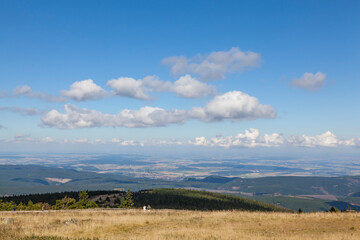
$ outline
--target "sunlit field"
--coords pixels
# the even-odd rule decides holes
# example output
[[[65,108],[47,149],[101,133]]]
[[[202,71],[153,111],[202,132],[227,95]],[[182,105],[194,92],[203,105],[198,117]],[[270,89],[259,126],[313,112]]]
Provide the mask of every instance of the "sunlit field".
[[[0,239],[124,239],[360,239],[360,213],[276,213],[229,211],[213,211],[153,210],[149,211],[135,210],[81,210],[75,211],[27,212],[0,212],[1,223],[0,232]],[[5,222],[10,217],[14,222]]]

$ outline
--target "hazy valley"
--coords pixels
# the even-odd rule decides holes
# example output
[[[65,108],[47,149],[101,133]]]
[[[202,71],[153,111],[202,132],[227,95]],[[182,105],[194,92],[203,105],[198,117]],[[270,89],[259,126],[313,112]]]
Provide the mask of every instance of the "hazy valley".
[[[115,155],[49,154],[29,155],[25,154],[11,155],[2,154],[0,160],[1,165],[0,172],[0,195],[6,195],[89,190],[125,190],[130,189],[134,191],[159,188],[180,188],[200,190],[229,194],[257,200],[296,210],[301,208],[305,211],[324,211],[334,206],[340,209],[357,209],[360,204],[360,176],[347,176],[346,173],[357,173],[356,160],[351,160],[341,168],[335,161],[329,161],[325,164],[318,161],[316,166],[312,163],[289,158],[275,159],[237,158],[220,160],[216,159],[174,159],[166,158],[156,159],[138,155]]]

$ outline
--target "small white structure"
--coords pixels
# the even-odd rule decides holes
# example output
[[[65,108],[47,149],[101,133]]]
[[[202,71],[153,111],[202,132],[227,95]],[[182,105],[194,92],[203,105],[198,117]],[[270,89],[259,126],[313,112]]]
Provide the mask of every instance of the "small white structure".
[[[146,208],[148,207],[144,206],[143,207],[143,211],[146,211]]]

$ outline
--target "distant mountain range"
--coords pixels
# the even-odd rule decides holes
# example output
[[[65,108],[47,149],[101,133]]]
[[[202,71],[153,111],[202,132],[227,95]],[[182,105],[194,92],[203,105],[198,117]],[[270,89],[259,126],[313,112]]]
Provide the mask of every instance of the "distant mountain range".
[[[120,190],[129,189],[136,191],[144,189],[167,188],[183,188],[231,194],[274,204],[296,210],[301,207],[304,211],[319,211],[328,210],[331,206],[335,206],[341,209],[348,208],[356,209],[360,204],[360,176],[326,177],[308,177],[286,176],[254,178],[241,178],[235,177],[231,178],[219,176],[210,176],[201,179],[193,178],[189,178],[179,181],[170,181],[154,179],[137,178],[126,176],[119,174],[105,174],[81,171],[77,171],[72,169],[56,168],[33,165],[0,165],[0,196],[39,193],[90,190]]]

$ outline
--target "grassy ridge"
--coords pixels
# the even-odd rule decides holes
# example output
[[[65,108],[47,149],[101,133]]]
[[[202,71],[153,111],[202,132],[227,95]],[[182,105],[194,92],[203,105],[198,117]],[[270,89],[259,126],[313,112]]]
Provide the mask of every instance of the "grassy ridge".
[[[226,240],[235,239],[258,240],[262,239],[291,240],[307,239],[328,240],[346,239],[351,240],[360,239],[360,213],[308,213],[304,214],[269,212],[220,211],[159,210],[144,211],[139,210],[117,210],[89,210],[53,212],[0,212],[0,219],[11,217],[14,221],[12,225],[6,225],[0,222],[0,240],[41,240],[50,239],[54,240],[97,239],[101,240],[144,239],[150,240],[175,239],[219,239]],[[66,224],[71,219],[77,219],[76,223]]]

